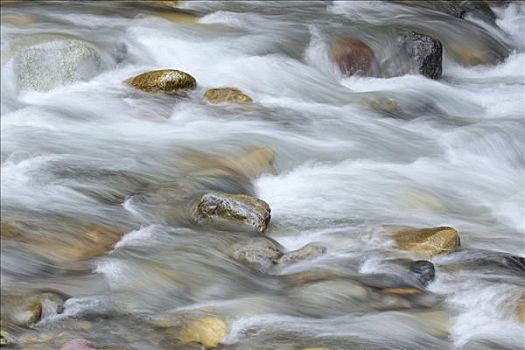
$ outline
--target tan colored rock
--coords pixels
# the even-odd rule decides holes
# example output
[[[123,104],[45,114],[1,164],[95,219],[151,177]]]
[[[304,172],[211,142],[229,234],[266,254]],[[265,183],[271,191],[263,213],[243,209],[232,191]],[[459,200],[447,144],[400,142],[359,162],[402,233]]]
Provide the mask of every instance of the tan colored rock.
[[[271,215],[271,211],[269,205],[265,202],[259,199],[243,194],[231,194],[220,192],[211,192],[203,195],[193,208],[192,217],[198,224],[209,223],[220,226],[226,226],[230,228],[253,230],[257,232],[261,232],[265,231],[270,221]]]
[[[391,226],[385,228],[388,233],[392,235],[399,249],[410,251],[426,258],[430,258],[437,255],[449,253],[460,246],[460,239],[457,231],[450,227],[416,228],[405,226]]]
[[[273,165],[274,161],[274,153],[272,149],[268,147],[255,147],[236,155],[222,158],[208,154],[201,154],[191,155],[186,161],[187,172],[193,177],[202,175],[207,176],[230,176],[241,175],[251,179],[255,178],[265,173],[274,174],[275,170]]]
[[[330,53],[330,59],[336,64],[337,64],[343,74],[348,76],[357,75],[367,76],[370,72],[374,59],[374,54],[371,48],[361,41],[351,38],[338,38],[332,42]]]
[[[418,295],[423,293],[424,292],[419,289],[415,288],[383,288],[381,292],[386,295],[405,296],[409,296]]]
[[[137,89],[150,93],[157,93],[162,92],[168,94],[175,94],[182,91],[194,90],[197,86],[195,78],[189,74],[178,70],[157,70],[143,73],[125,81],[126,84]]]
[[[183,326],[177,337],[181,343],[188,343],[195,342],[200,344],[207,349],[212,349],[218,346],[229,331],[227,323],[219,317],[213,316],[205,316],[205,317],[193,320]]]
[[[0,238],[3,239],[13,239],[19,236],[20,234],[20,229],[17,224],[6,222],[2,222],[0,225]]]
[[[250,104],[253,102],[252,98],[245,94],[241,90],[234,88],[224,87],[226,88],[218,88],[208,89],[203,96],[203,99],[208,102],[214,104],[223,103],[246,104]]]
[[[525,324],[525,293],[524,293],[518,302],[515,313],[517,319],[520,323]]]
[[[127,231],[122,228],[104,226],[102,225],[93,225],[85,227],[72,226],[67,235],[62,232],[49,232],[42,235],[37,235],[27,236],[22,240],[27,249],[38,254],[60,263],[66,263],[83,261],[98,256],[102,255],[111,250],[114,245]]]
[[[446,49],[452,58],[460,64],[467,67],[481,65],[489,65],[496,64],[497,60],[487,51],[477,48],[473,48],[456,44],[452,44]]]

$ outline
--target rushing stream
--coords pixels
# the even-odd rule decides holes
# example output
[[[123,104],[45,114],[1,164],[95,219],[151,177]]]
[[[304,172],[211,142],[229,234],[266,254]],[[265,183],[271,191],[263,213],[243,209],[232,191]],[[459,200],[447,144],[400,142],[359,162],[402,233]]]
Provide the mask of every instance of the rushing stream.
[[[9,338],[4,348],[59,349],[68,339],[85,338],[101,349],[201,349],[201,344],[210,348],[246,350],[361,349],[437,350],[520,349],[525,348],[525,317],[517,309],[525,310],[525,1],[491,6],[495,19],[489,20],[473,10],[460,18],[435,9],[397,1],[189,1],[181,3],[96,1],[2,2],[1,201],[2,229],[1,259],[2,329]],[[190,214],[196,196],[211,191],[248,194],[269,203],[272,218],[264,234],[195,223]],[[384,225],[455,228],[461,243],[455,251],[426,258],[434,264],[435,274],[427,275],[431,266],[413,264],[422,257],[397,247]],[[432,79],[408,70],[406,60],[396,55],[398,34],[408,30],[429,34],[443,44],[442,78]],[[372,49],[377,63],[368,76],[344,76],[328,55],[333,38],[356,37]],[[198,81],[196,90],[180,95],[149,94],[122,83],[128,78],[156,69],[176,69],[190,74]],[[255,268],[234,257],[239,246],[254,244],[261,237],[284,253],[311,244],[313,254],[305,259]],[[178,333],[187,320],[205,316],[228,325],[219,345],[206,345],[206,340],[185,342]],[[236,87],[254,100],[251,104],[210,104],[201,99],[207,88]],[[38,318],[24,325],[16,305],[45,294],[50,297],[38,305]],[[90,46],[66,46],[57,54],[49,54],[49,38],[75,38]],[[85,56],[74,72],[69,60],[81,54]],[[222,323],[213,325],[205,332],[221,334]],[[58,79],[56,73],[64,67],[72,69]]]

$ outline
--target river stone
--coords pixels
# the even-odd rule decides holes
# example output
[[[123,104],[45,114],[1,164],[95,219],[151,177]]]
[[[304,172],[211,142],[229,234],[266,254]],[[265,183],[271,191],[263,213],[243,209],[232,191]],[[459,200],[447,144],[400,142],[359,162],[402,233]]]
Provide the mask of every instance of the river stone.
[[[278,263],[280,267],[285,267],[290,265],[301,261],[314,259],[322,255],[326,252],[326,248],[318,243],[311,243],[306,245],[299,249],[286,253],[279,259]]]
[[[41,235],[37,235],[25,236],[22,240],[26,249],[50,259],[59,264],[85,261],[96,256],[103,255],[113,247],[128,230],[120,227],[112,227],[104,225],[89,225],[85,226],[72,224],[67,226],[68,232],[57,231],[47,232]]]
[[[361,41],[353,38],[339,38],[332,41],[330,52],[330,58],[339,68],[344,75],[349,76],[357,75],[366,76],[370,73],[374,60],[374,54],[371,48]]]
[[[79,81],[87,81],[99,74],[108,67],[108,62],[104,60],[102,52],[93,44],[83,40],[74,38],[49,35],[37,36],[30,39],[22,39],[14,44],[7,55],[8,62],[12,62],[17,80],[17,85],[20,90],[32,90],[43,92]]]
[[[442,254],[445,254],[455,250],[456,248],[460,246],[460,241],[458,233],[455,229],[448,227],[416,228],[405,226],[393,226],[384,228],[392,235],[399,249],[410,251],[424,257],[429,258]]]
[[[1,307],[1,317],[3,322],[9,323],[24,327],[29,327],[36,323],[42,318],[52,314],[62,313],[63,309],[63,304],[70,296],[60,292],[51,290],[41,290],[31,291],[21,290],[19,291],[10,291],[7,293],[2,292]]]
[[[278,244],[267,238],[254,238],[234,243],[231,248],[232,250],[232,257],[236,260],[246,265],[259,272],[267,272],[276,264],[278,260],[283,254]]]
[[[194,90],[197,86],[195,78],[185,72],[177,70],[157,70],[155,71],[145,72],[125,81],[126,84],[137,89],[150,93],[155,93],[162,92],[168,94],[175,94],[182,91]]]
[[[240,229],[247,229],[251,231],[261,232],[265,231],[270,221],[271,213],[269,205],[265,202],[259,199],[243,194],[231,194],[220,192],[211,192],[203,195],[194,207],[192,214],[193,219],[199,224],[208,223]]]
[[[199,343],[206,349],[212,349],[218,346],[229,331],[227,323],[221,318],[214,316],[206,316],[198,319],[193,320],[182,326],[182,328],[177,336],[178,340],[182,343],[190,343],[194,342]]]
[[[432,79],[439,79],[442,74],[442,51],[443,51],[441,42],[427,35],[414,32],[407,32],[402,37],[403,42],[402,47],[403,50],[413,62],[416,66],[420,74]]]
[[[224,103],[245,104],[250,104],[253,102],[252,98],[245,94],[240,90],[236,88],[218,88],[208,89],[203,96],[203,99],[208,102],[214,104]]]
[[[418,281],[424,286],[429,285],[427,284],[434,280],[435,276],[435,270],[434,266],[431,262],[424,260],[419,260],[410,263],[410,271],[415,274]]]
[[[59,350],[95,350],[95,348],[92,343],[84,339],[73,339],[68,341],[61,346]]]

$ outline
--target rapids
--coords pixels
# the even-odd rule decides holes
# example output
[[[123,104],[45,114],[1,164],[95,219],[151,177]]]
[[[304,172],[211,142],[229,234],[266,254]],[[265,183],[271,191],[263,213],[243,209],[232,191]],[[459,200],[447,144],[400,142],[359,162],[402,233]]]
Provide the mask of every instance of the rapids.
[[[230,325],[222,349],[436,349],[524,349],[525,327],[515,319],[514,308],[521,295],[525,295],[525,270],[487,262],[487,256],[525,256],[525,2],[515,1],[504,7],[494,7],[495,24],[469,14],[463,20],[426,8],[385,1],[183,1],[174,9],[146,2],[131,3],[107,1],[29,2],[2,3],[1,200],[2,223],[14,222],[23,227],[22,239],[2,233],[1,258],[2,295],[28,289],[54,289],[70,295],[61,314],[48,312],[30,329],[8,328],[24,348],[57,349],[68,339],[85,338],[100,346],[130,349],[200,349],[196,344],[179,345],[168,328],[155,324],[185,313],[217,314]],[[180,188],[194,193],[210,190],[249,193],[269,203],[272,220],[265,234],[288,251],[315,242],[327,247],[325,255],[266,274],[255,272],[228,256],[228,248],[248,234],[215,230],[192,224]],[[384,277],[406,280],[406,269],[396,262],[415,258],[378,233],[381,225],[452,226],[460,232],[461,250],[432,258],[437,276],[426,288],[427,296],[409,307],[389,307],[383,304],[376,289],[356,283],[368,279],[382,286]],[[11,61],[19,43],[42,34],[77,37],[94,44],[101,52],[100,68],[93,77],[43,91],[25,89],[17,80],[20,73]],[[443,76],[439,81],[413,74],[396,75],[403,62],[390,59],[395,50],[394,34],[405,28],[426,32],[443,42]],[[385,68],[383,76],[344,77],[328,57],[330,39],[351,34],[367,42]],[[186,96],[149,95],[129,88],[121,82],[144,71],[172,68],[190,73],[197,81],[197,89]],[[238,87],[255,101],[250,105],[211,105],[201,101],[205,89],[224,86]],[[216,175],[226,162],[261,146],[273,150],[273,171],[255,172],[260,164],[238,165]],[[462,66],[449,48],[459,46],[507,58],[493,65]],[[289,278],[305,271],[322,271],[347,276],[290,288]],[[401,112],[391,113],[371,108],[369,101],[395,101]],[[94,232],[91,241],[82,237],[87,225]]]

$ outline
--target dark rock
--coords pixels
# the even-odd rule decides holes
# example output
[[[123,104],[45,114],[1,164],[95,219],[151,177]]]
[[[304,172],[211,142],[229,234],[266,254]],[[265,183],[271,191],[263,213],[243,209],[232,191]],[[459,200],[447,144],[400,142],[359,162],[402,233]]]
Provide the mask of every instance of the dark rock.
[[[374,60],[374,54],[371,48],[364,43],[356,39],[350,38],[338,38],[332,42],[330,53],[330,59],[336,64],[337,64],[343,74],[347,76],[358,75],[367,76],[371,71]]]
[[[420,74],[432,79],[439,79],[442,74],[442,46],[441,42],[427,35],[414,32],[404,33],[402,37],[402,49],[413,62],[418,70]]]
[[[410,271],[416,274],[417,280],[424,286],[429,285],[427,284],[434,280],[435,276],[435,270],[434,266],[431,262],[424,260],[420,260],[410,263]]]

